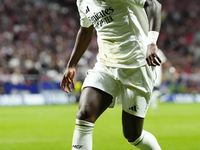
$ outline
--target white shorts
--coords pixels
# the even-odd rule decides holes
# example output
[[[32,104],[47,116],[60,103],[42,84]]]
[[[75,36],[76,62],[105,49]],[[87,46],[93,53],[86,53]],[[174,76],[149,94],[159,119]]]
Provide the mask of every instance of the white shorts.
[[[83,90],[86,87],[94,87],[103,91],[113,96],[113,101],[110,107],[114,107],[115,103],[116,103],[122,106],[123,110],[133,115],[143,118],[145,117],[147,110],[150,104],[150,99],[153,88],[154,78],[154,72],[151,67],[147,65],[137,68],[118,68],[105,66],[97,63],[93,69],[89,70],[82,87]]]

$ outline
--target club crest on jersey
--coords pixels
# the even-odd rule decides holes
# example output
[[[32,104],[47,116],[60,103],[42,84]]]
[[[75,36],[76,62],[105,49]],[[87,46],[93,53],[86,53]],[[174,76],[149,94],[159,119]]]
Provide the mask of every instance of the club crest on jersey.
[[[106,0],[100,0],[101,4],[106,4]]]

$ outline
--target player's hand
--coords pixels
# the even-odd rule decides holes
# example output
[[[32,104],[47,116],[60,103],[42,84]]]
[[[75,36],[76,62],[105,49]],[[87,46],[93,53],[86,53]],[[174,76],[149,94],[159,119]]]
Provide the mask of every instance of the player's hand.
[[[72,90],[70,86],[71,84],[74,89],[75,89],[74,77],[75,77],[76,72],[75,68],[67,68],[64,74],[63,75],[63,76],[60,86],[63,91],[68,92],[66,93],[72,92]]]
[[[157,54],[158,49],[156,45],[154,44],[149,44],[147,47],[146,60],[149,66],[160,66],[162,62],[158,55]]]

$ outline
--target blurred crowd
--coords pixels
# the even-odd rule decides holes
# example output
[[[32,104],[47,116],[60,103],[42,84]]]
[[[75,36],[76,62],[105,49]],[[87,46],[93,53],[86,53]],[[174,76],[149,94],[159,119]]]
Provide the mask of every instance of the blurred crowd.
[[[39,0],[0,0],[1,5],[0,6],[0,83],[5,83],[9,82],[13,84],[30,84],[31,82],[46,81],[51,81],[60,82],[61,78],[75,41],[75,37],[79,27],[79,17],[77,11],[76,5],[62,6],[57,3],[52,3],[51,1]],[[78,69],[77,78],[83,78],[87,69],[91,66],[96,55],[97,45],[94,37],[94,41],[90,46],[92,50],[88,51],[84,56],[79,65],[81,69]],[[90,61],[89,58],[93,58]]]
[[[48,0],[0,0],[1,5],[0,6],[0,87],[3,88],[3,84],[8,82],[14,84],[29,84],[33,82],[50,81],[60,82],[75,41],[76,34],[79,28],[79,17],[75,1],[71,0],[69,5],[67,4],[67,0],[65,5]],[[191,92],[195,93],[200,92],[200,21],[199,17],[200,13],[200,1],[196,0],[192,1],[188,0],[183,1],[180,3],[174,0],[167,0],[169,1],[160,0],[163,7],[162,18],[162,26],[159,38],[158,46],[165,54],[168,60],[163,69],[163,87],[171,92]],[[78,64],[76,80],[82,81],[86,74],[87,70],[93,66],[96,60],[96,55],[98,51],[98,48],[95,35],[88,49]]]
[[[190,1],[191,0],[186,0],[179,2],[175,0],[160,0],[162,7],[162,26],[159,38],[158,44],[160,49],[162,49],[168,59],[168,64],[169,62],[175,67],[176,71],[173,70],[173,76],[170,76],[164,79],[163,83],[173,92],[184,92],[195,93],[200,92],[200,18],[199,20],[200,12],[200,1],[196,0]],[[170,71],[170,68],[164,68],[165,73]],[[167,76],[166,74],[163,75]]]

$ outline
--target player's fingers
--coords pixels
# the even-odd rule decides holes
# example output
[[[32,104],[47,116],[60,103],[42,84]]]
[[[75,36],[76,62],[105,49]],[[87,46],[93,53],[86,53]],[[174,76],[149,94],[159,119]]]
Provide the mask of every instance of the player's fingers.
[[[159,67],[160,65],[160,61],[156,58],[158,57],[154,57],[154,61],[153,59],[154,64],[158,65]]]
[[[157,57],[156,57],[160,64],[162,63],[162,61],[158,55]]]
[[[157,65],[155,60],[155,56],[154,55],[150,55],[150,60],[151,66],[156,66]]]
[[[75,90],[75,84],[73,79],[72,82],[72,86]]]
[[[65,86],[64,78],[65,77],[63,77],[60,84],[61,89],[63,90],[64,84]]]
[[[154,63],[159,66],[160,66],[162,62],[160,58],[158,58],[160,57],[156,55],[158,54],[154,54]]]
[[[69,91],[72,92],[72,90],[69,83],[66,84],[68,85],[66,85]]]
[[[66,84],[61,84],[61,89],[66,92],[69,93],[68,89],[66,88]]]
[[[70,78],[69,77],[65,77],[64,80],[64,84],[62,85],[62,89],[66,92],[68,93],[72,91],[70,85],[72,83]],[[67,87],[67,88],[66,89],[66,87]]]
[[[156,62],[154,61],[152,61],[151,64],[151,66],[157,66]]]
[[[65,86],[63,90],[63,91],[67,93],[69,93],[69,91]]]
[[[73,79],[72,80],[69,78],[67,78],[67,83],[71,84]]]
[[[60,86],[62,90],[68,93],[69,93],[69,92],[66,87],[66,78],[63,76]]]
[[[147,63],[150,67],[150,63],[149,58],[146,58]]]

